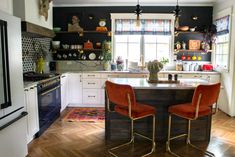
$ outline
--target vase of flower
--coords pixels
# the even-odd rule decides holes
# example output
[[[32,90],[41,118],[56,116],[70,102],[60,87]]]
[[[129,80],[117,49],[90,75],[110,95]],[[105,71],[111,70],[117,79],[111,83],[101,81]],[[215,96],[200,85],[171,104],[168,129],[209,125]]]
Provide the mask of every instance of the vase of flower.
[[[124,62],[121,56],[118,56],[117,60],[116,61],[117,65],[117,69],[118,71],[122,71],[124,68]]]
[[[44,73],[45,69],[45,60],[41,57],[37,60],[36,67],[36,72],[39,73]]]
[[[149,81],[152,82],[157,82],[158,80],[158,72],[163,68],[163,64],[157,60],[152,61],[148,62],[148,66],[147,67],[149,71]]]

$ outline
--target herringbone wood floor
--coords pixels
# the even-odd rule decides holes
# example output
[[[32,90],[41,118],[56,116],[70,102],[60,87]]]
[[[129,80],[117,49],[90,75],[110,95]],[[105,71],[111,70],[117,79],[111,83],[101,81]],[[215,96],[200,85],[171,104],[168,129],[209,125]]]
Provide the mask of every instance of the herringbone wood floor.
[[[116,141],[110,143],[106,143],[104,139],[104,123],[99,123],[69,122],[61,121],[62,117],[71,109],[66,109],[62,114],[60,118],[55,121],[51,126],[43,135],[36,139],[32,141],[29,145],[29,152],[28,157],[98,157],[109,156],[106,149],[121,143]],[[205,143],[197,143],[201,148],[209,150],[215,153],[216,157],[235,157],[235,118],[231,118],[221,112],[213,117],[212,136],[211,140],[209,144]],[[125,148],[119,149],[120,155],[124,157],[140,156],[140,154],[150,150],[151,145],[147,142],[139,141],[136,142],[135,147],[131,146]],[[190,147],[185,146],[184,143],[175,142],[177,143],[172,143],[174,150],[180,154],[185,156],[196,157],[203,157],[204,155]],[[170,157],[171,155],[165,152],[165,144],[161,143],[157,143],[157,149],[155,153],[150,156],[157,157]]]

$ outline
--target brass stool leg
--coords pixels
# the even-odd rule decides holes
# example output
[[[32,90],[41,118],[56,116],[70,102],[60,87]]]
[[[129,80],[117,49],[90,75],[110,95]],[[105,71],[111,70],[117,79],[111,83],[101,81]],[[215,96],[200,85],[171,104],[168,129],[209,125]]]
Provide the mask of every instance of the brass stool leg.
[[[152,133],[152,139],[150,139],[152,142],[152,148],[150,152],[146,154],[142,155],[142,157],[145,157],[153,153],[153,151],[154,153],[156,149],[155,138],[155,132],[156,128],[155,130],[156,124],[155,115],[153,115],[153,125],[151,126],[153,126],[152,130],[153,128]],[[145,136],[144,138],[146,138]]]
[[[191,136],[191,120],[188,120],[188,129],[187,144],[188,144],[192,147],[204,153],[209,156],[213,157],[216,156],[212,153],[208,151],[205,151],[196,146],[192,144],[190,140]]]
[[[108,150],[108,152],[112,155],[116,157],[119,157],[117,155],[112,152],[112,150],[113,150],[117,149],[126,145],[128,145],[132,143],[134,143],[134,121],[135,120],[131,119],[131,137],[130,141],[127,142],[123,144],[118,145]]]
[[[153,116],[153,127],[152,138],[147,137],[141,134],[134,132],[134,120],[138,120],[136,119],[131,119],[131,138],[129,142],[119,145],[108,150],[108,152],[112,155],[116,157],[117,157],[119,156],[115,154],[111,151],[117,149],[123,146],[128,145],[132,143],[134,143],[134,135],[137,135],[146,139],[152,141],[152,148],[150,152],[141,156],[141,157],[145,157],[151,154],[155,151],[155,145],[156,147],[155,140],[155,134],[156,124],[155,115],[151,115]]]
[[[168,133],[166,147],[166,151],[170,152],[170,140],[171,134],[170,136],[171,132],[171,113],[168,118]]]
[[[192,142],[190,141],[191,135],[191,120],[188,120],[188,130],[186,131],[188,131],[187,135],[186,144],[190,144]]]
[[[134,142],[134,121],[135,120],[131,119],[131,142],[135,143]]]
[[[170,141],[173,139],[177,138],[179,136],[171,138],[171,126],[172,122],[170,121],[172,121],[172,117],[170,113],[169,115],[168,124],[168,137],[166,145],[166,151],[173,155],[177,157],[182,157],[180,156],[175,153],[171,151],[170,145]]]

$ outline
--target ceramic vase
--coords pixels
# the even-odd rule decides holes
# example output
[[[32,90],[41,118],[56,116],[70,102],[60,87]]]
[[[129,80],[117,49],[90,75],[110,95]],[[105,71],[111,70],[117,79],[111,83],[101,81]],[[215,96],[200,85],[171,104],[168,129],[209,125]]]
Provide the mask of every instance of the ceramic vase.
[[[111,62],[108,61],[104,62],[103,67],[105,71],[110,71],[111,70],[110,63]]]
[[[154,72],[150,72],[149,77],[149,81],[158,81],[158,73]]]

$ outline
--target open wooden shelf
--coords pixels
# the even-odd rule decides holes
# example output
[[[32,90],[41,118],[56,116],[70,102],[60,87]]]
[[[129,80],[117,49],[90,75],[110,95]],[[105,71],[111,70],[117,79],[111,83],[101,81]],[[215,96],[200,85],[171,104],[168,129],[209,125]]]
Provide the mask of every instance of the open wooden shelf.
[[[174,52],[187,52],[200,53],[205,53],[205,51],[203,50],[193,50],[185,49],[181,49],[179,50],[175,49]],[[208,50],[207,52],[212,52],[212,50]]]
[[[86,33],[94,33],[103,34],[107,34],[111,32],[109,31],[92,31],[89,30],[85,31],[77,31],[73,32],[63,31],[54,32],[57,34],[72,34],[79,33],[77,34]]]
[[[194,32],[188,31],[175,31],[174,34],[176,37],[180,34],[198,34],[203,35],[204,33],[203,32],[195,31]]]
[[[56,51],[102,51],[102,49],[56,49]]]

